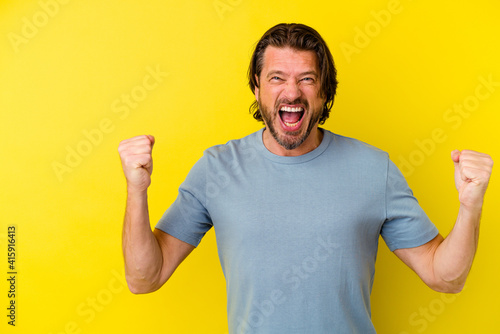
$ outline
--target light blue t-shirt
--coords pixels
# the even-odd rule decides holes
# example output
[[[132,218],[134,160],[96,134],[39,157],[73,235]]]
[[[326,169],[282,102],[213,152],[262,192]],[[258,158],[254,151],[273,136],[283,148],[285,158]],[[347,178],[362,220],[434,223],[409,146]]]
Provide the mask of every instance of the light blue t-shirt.
[[[226,279],[229,334],[270,333],[276,334],[331,333],[376,333],[371,321],[370,294],[372,289],[379,236],[383,237],[390,250],[420,246],[432,239],[439,233],[418,204],[402,175],[384,152],[357,140],[337,135],[325,130],[321,145],[307,154],[295,157],[276,156],[264,147],[261,130],[246,137],[207,149],[180,187],[178,197],[155,227],[196,247],[206,232],[214,226],[220,261]]]

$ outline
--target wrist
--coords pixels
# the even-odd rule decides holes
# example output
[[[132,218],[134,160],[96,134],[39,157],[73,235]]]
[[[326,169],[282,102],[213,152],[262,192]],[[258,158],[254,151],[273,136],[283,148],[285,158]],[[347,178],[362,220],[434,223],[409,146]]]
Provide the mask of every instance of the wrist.
[[[459,212],[459,217],[460,217],[466,221],[469,221],[479,223],[481,217],[482,211],[482,206],[468,206],[461,203],[460,205]]]
[[[142,198],[147,197],[147,192],[148,188],[136,187],[128,185],[127,186],[127,196],[130,198]]]
[[[483,201],[475,201],[471,203],[468,203],[460,202],[460,210],[464,210],[471,213],[481,213],[483,205]]]

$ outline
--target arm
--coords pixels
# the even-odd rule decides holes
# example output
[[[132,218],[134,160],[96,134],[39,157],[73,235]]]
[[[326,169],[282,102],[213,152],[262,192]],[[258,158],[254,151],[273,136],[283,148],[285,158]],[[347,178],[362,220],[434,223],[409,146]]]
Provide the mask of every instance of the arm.
[[[455,168],[455,182],[459,195],[460,208],[456,222],[451,232],[445,239],[440,235],[422,246],[395,250],[394,253],[405,263],[418,274],[427,285],[437,291],[452,293],[460,292],[464,285],[472,264],[478,243],[480,220],[484,196],[492,170],[493,161],[488,155],[477,152],[465,150],[461,152],[456,150],[451,153]]]
[[[134,293],[147,293],[159,289],[170,277],[178,266],[195,247],[177,239],[159,230],[152,231],[150,225],[147,197],[147,189],[151,183],[152,163],[152,148],[154,144],[154,136],[138,136],[121,142],[119,148],[120,157],[127,182],[127,200],[122,239],[123,255],[124,253],[126,279],[130,290]]]

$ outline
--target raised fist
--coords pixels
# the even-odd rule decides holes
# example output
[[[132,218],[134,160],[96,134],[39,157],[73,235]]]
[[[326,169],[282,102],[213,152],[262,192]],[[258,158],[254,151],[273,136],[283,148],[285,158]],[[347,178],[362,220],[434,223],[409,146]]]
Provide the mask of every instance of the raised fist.
[[[459,200],[461,204],[468,208],[481,208],[492,170],[493,164],[493,160],[489,155],[475,151],[467,150],[460,151],[455,149],[451,154],[451,156],[455,166],[455,181],[456,187],[459,193]]]
[[[153,167],[152,156],[152,150],[155,140],[153,136],[149,135],[143,135],[124,140],[120,143],[118,149],[121,160],[122,166],[127,182],[127,187],[128,191],[136,191],[141,192],[146,191],[151,183],[151,175]]]

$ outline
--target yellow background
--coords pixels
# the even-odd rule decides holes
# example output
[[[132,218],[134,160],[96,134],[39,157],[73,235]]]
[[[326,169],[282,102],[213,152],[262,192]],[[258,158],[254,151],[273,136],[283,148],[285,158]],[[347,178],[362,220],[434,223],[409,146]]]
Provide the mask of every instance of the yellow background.
[[[324,36],[336,60],[340,82],[336,102],[326,128],[340,134],[355,137],[389,152],[396,164],[406,159],[405,174],[421,204],[444,235],[452,228],[458,207],[449,152],[453,149],[476,149],[499,159],[500,56],[498,15],[500,4],[493,0],[459,1],[404,0],[348,1],[266,1],[262,0],[146,1],[0,1],[0,147],[1,207],[0,240],[1,277],[7,276],[7,225],[17,224],[17,327],[7,326],[8,286],[4,277],[0,284],[1,333],[227,333],[225,306],[225,284],[218,260],[213,230],[181,266],[169,283],[156,293],[137,297],[124,287],[121,247],[121,228],[125,197],[125,185],[117,152],[119,140],[140,134],[155,134],[153,185],[149,193],[152,225],[175,198],[177,187],[206,147],[246,135],[262,127],[247,112],[252,99],[245,76],[253,45],[267,29],[278,22],[300,22],[313,26]],[[465,290],[454,297],[432,292],[381,243],[372,298],[373,321],[379,333],[500,333],[498,238],[500,218],[498,176],[493,175],[484,209],[479,250]],[[448,109],[465,103],[469,111],[460,115]],[[127,110],[122,99],[126,94],[136,98]],[[86,156],[68,158],[72,149]],[[95,135],[92,144],[84,133]],[[155,82],[149,71],[159,72]],[[486,87],[483,80],[497,83]]]

